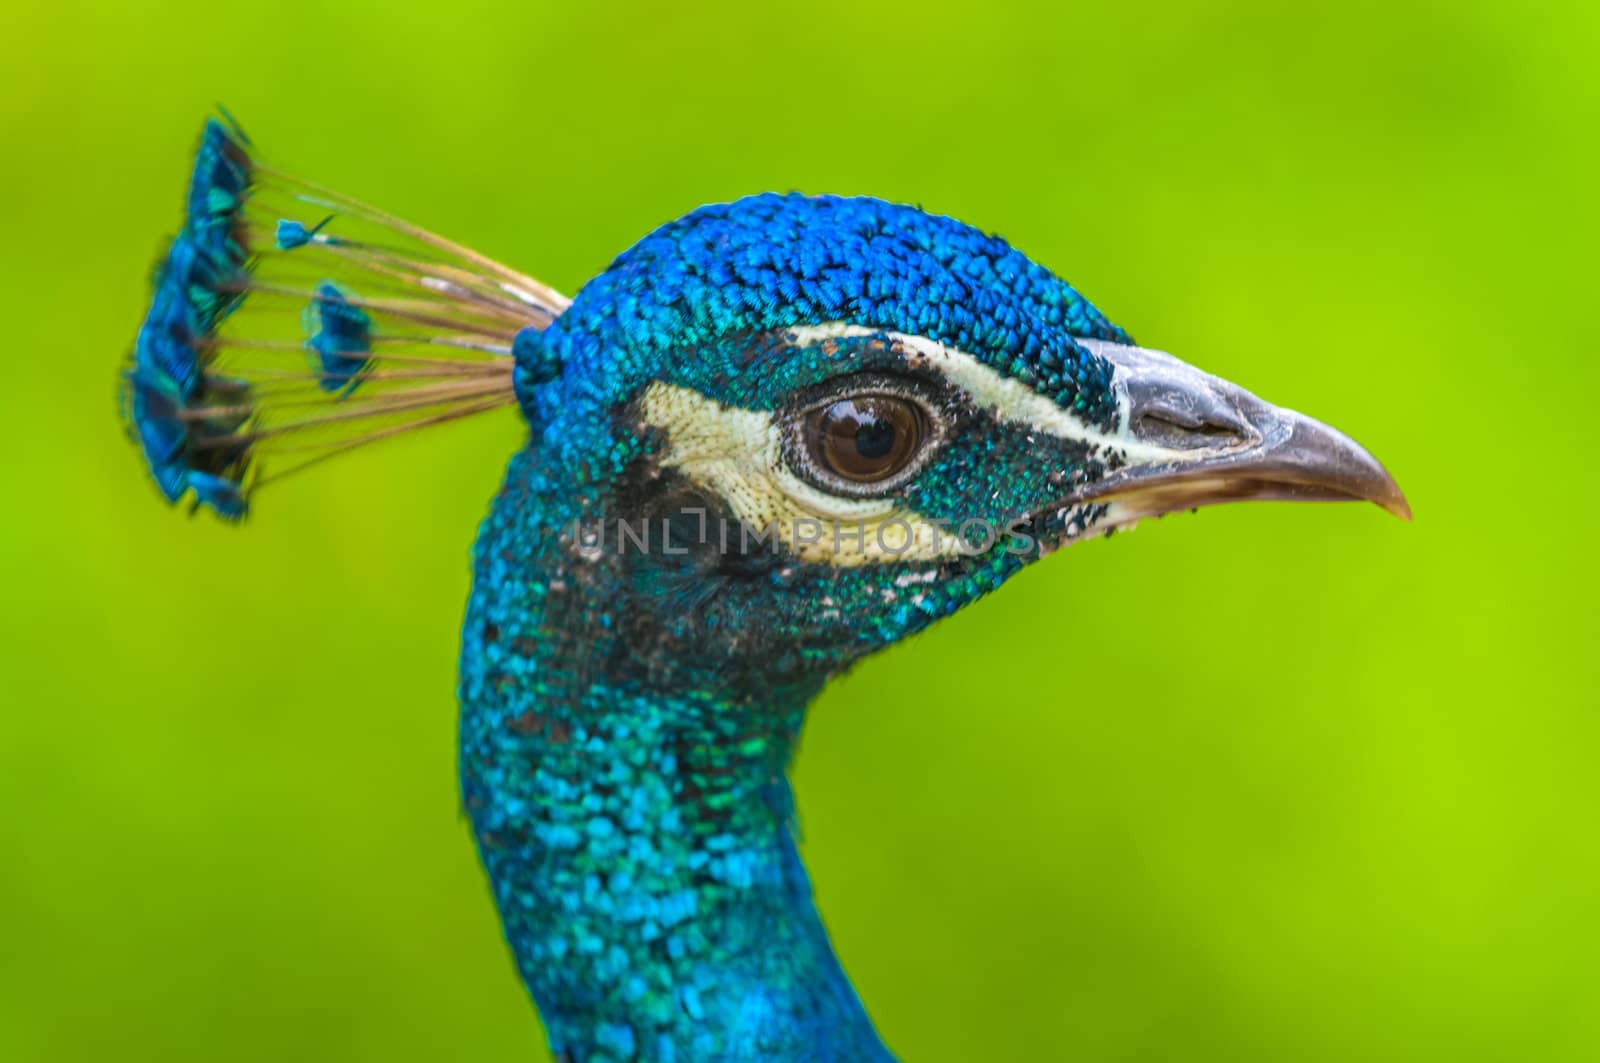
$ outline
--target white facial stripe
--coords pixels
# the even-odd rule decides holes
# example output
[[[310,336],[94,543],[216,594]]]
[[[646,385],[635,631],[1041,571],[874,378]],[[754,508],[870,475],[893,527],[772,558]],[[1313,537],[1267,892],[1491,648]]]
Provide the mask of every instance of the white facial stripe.
[[[893,500],[844,498],[821,491],[792,474],[782,456],[781,430],[769,412],[724,406],[692,389],[656,382],[647,387],[640,406],[644,421],[664,431],[670,443],[661,460],[699,486],[715,493],[753,533],[774,527],[780,545],[807,561],[853,566],[875,562],[935,560],[960,554],[953,530],[940,530],[917,512],[897,506]]]
[[[1088,423],[1029,386],[990,367],[971,354],[924,337],[836,322],[817,326],[800,326],[785,333],[797,346],[813,346],[831,339],[883,336],[902,348],[913,366],[932,369],[963,390],[979,406],[990,411],[1001,420],[1035,431],[1088,444],[1093,452],[1116,450],[1127,460],[1137,463],[1171,458],[1173,451],[1134,439],[1129,430],[1128,400],[1120,388],[1115,391],[1119,409],[1117,429],[1110,434]],[[1093,341],[1083,341],[1086,346],[1100,346]]]

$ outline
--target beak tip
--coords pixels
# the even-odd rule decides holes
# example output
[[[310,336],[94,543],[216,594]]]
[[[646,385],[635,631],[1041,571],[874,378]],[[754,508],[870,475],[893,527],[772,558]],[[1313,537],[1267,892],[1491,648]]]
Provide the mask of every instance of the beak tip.
[[[1383,499],[1375,500],[1377,504],[1396,517],[1408,523],[1413,522],[1413,512],[1407,500],[1397,487],[1391,495]]]
[[[1345,437],[1349,445],[1363,460],[1362,464],[1366,465],[1365,475],[1360,478],[1366,481],[1363,489],[1357,492],[1357,497],[1363,497],[1379,506],[1394,516],[1408,523],[1413,521],[1413,511],[1404,493],[1394,478],[1378,460],[1353,441]]]
[[[1297,457],[1301,475],[1310,475],[1313,482],[1343,492],[1352,500],[1364,499],[1372,502],[1408,524],[1414,518],[1408,499],[1393,476],[1376,457],[1344,433],[1299,414],[1290,413],[1295,425],[1289,452]]]

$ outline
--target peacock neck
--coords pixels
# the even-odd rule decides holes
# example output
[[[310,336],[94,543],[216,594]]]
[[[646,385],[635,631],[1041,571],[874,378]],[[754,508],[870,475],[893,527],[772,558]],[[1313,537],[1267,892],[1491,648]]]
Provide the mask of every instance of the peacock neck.
[[[461,767],[464,798],[511,948],[559,1059],[889,1059],[830,946],[794,843],[792,798],[786,772],[819,676],[765,684],[730,682],[714,662],[689,662],[631,607],[624,583],[614,568],[577,559],[543,504],[507,486],[480,536],[475,558],[476,578],[464,631],[461,679]]]

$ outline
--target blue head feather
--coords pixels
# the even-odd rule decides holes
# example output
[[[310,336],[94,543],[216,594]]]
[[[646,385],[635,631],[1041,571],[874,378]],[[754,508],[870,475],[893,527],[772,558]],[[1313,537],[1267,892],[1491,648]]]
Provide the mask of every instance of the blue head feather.
[[[198,149],[187,202],[185,229],[203,254],[218,264],[226,263],[236,270],[244,267],[249,252],[239,224],[251,183],[251,167],[247,152],[248,140],[236,126],[231,129],[213,117],[206,123]]]
[[[602,403],[621,401],[639,380],[666,371],[716,387],[715,375],[736,376],[726,364],[702,370],[680,352],[707,347],[730,335],[836,321],[923,336],[966,350],[1097,424],[1108,425],[1114,416],[1109,366],[1073,341],[1082,337],[1128,343],[1129,338],[1074,289],[1003,241],[953,219],[872,198],[767,194],[700,208],[658,229],[625,252],[585,287],[543,340],[569,364],[569,387]],[[537,398],[522,391],[523,406],[537,419]]]
[[[311,243],[334,218],[330,215],[314,226],[308,227],[303,223],[294,219],[280,219],[276,225],[275,242],[278,249],[285,251],[297,249]]]
[[[125,414],[140,441],[157,486],[173,502],[192,491],[196,500],[232,520],[244,515],[248,455],[240,449],[201,446],[199,435],[233,431],[246,418],[230,414],[221,422],[184,416],[220,394],[235,402],[244,395],[243,388],[222,380],[207,382],[205,368],[211,358],[203,343],[241,302],[249,258],[241,218],[250,183],[248,159],[240,135],[213,119],[206,124],[196,156],[184,224],[157,270],[151,305],[138,334],[124,386],[128,394]]]
[[[233,267],[208,255],[187,231],[175,239],[158,273],[151,307],[136,337],[133,362],[124,379],[129,396],[126,414],[141,443],[156,482],[169,501],[176,501],[193,489],[196,498],[230,520],[244,515],[242,455],[224,450],[198,448],[197,431],[232,431],[244,418],[229,418],[227,424],[186,418],[185,411],[204,404],[215,391],[239,391],[224,384],[209,385],[202,374],[206,360],[198,344],[237,303],[237,295],[220,289],[220,279],[229,275]]]
[[[306,345],[321,369],[319,384],[323,391],[350,394],[360,384],[360,375],[370,367],[372,321],[367,313],[351,303],[348,297],[334,284],[324,281],[316,288],[316,300],[306,311],[308,322],[315,321],[317,327]]]

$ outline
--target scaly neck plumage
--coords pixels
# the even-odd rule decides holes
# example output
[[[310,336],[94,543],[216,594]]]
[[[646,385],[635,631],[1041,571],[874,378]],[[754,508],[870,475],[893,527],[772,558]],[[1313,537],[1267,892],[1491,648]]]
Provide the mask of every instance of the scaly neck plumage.
[[[465,627],[461,679],[461,771],[465,803],[517,963],[559,1056],[566,1059],[889,1059],[831,949],[794,844],[787,767],[818,677],[757,690],[728,685],[714,662],[691,663],[630,605],[627,588],[614,565],[576,562],[551,520],[549,500],[514,486],[514,474],[479,537],[475,584]]]

